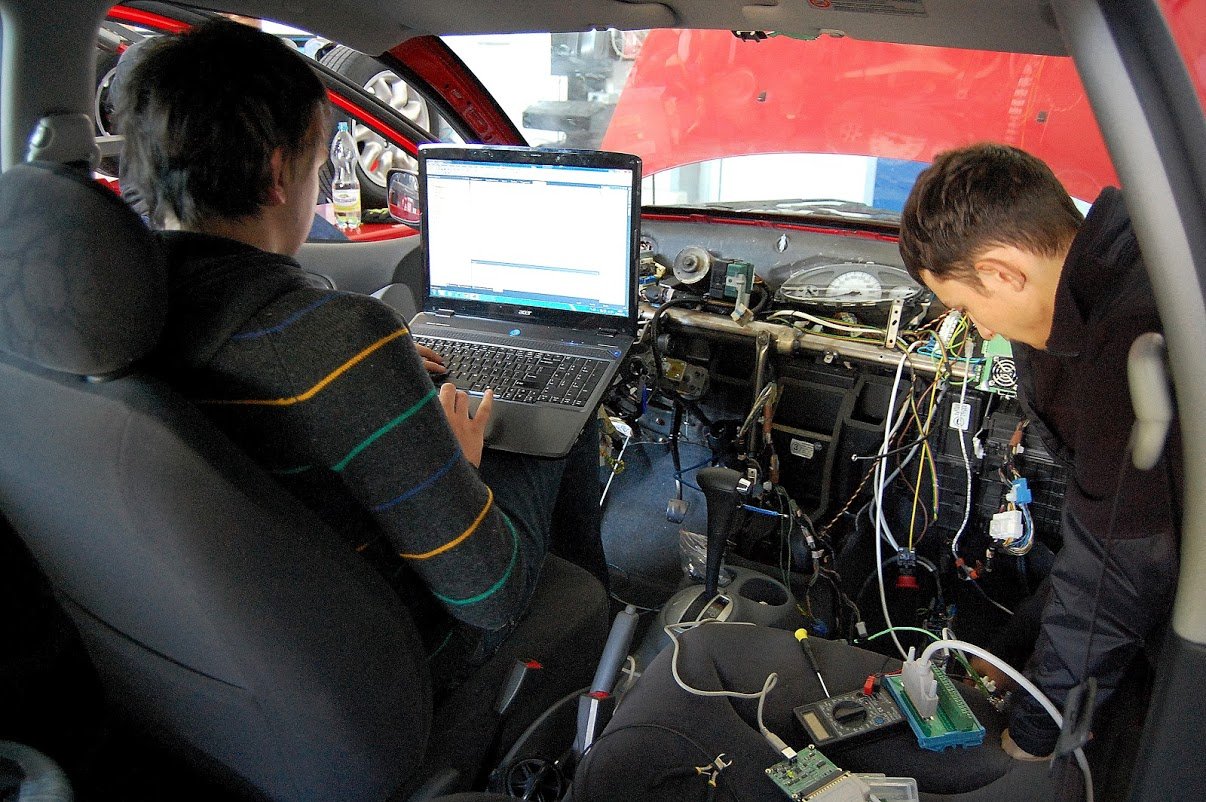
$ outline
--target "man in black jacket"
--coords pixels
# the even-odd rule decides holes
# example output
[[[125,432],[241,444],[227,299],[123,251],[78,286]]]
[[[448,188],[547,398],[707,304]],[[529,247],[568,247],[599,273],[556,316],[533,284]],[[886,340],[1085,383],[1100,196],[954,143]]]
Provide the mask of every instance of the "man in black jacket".
[[[1022,402],[1050,451],[1070,469],[1061,527],[1063,546],[1055,560],[1037,642],[1026,669],[1032,681],[1062,710],[1072,688],[1095,676],[1099,706],[1113,695],[1135,656],[1161,634],[1170,612],[1177,575],[1181,465],[1179,440],[1175,430],[1158,465],[1145,472],[1130,466],[1128,443],[1134,418],[1127,382],[1126,355],[1138,334],[1162,330],[1152,292],[1121,193],[1105,188],[1084,219],[1047,165],[1020,150],[997,144],[982,144],[943,153],[919,176],[902,213],[900,251],[911,274],[931,288],[943,304],[966,314],[986,339],[999,334],[1011,341],[1018,367]],[[1048,754],[1054,749],[1058,728],[1034,699],[1019,691],[1002,743],[1006,751],[1020,760]]]
[[[1070,691],[1090,675],[1098,681],[1098,705],[1115,695],[1130,664],[1160,633],[1169,615],[1176,582],[1180,446],[1175,430],[1156,468],[1144,472],[1131,467],[1127,444],[1134,419],[1126,378],[1127,351],[1139,333],[1162,330],[1151,290],[1120,192],[1107,188],[1084,219],[1051,171],[1040,161],[1014,148],[986,143],[941,154],[920,176],[904,208],[900,245],[906,266],[946,304],[967,314],[986,338],[1000,334],[1012,341],[1030,425],[1070,471],[1061,529],[1063,544],[1053,565],[1036,643],[1026,672],[1057,708],[1064,709]],[[691,694],[677,680],[681,676],[698,688],[756,692],[773,670],[778,681],[763,710],[766,729],[789,739],[796,729],[791,707],[823,695],[790,634],[766,628],[713,624],[683,635],[681,653],[660,656],[647,669],[575,777],[574,800],[701,798],[702,776],[710,777],[724,798],[771,800],[782,796],[762,772],[783,757],[766,745],[752,702]],[[984,798],[1048,799],[1061,782],[1036,761],[1053,752],[1059,729],[1036,701],[1019,689],[1005,729],[982,695],[968,693],[966,701],[1000,746],[932,752],[919,748],[908,730],[887,734],[878,741],[838,745],[825,755],[845,769],[914,777],[925,793],[960,793],[982,788]],[[854,689],[871,673],[896,669],[896,661],[834,641],[819,641],[812,647],[831,689]],[[676,775],[676,768],[693,760],[703,771]]]

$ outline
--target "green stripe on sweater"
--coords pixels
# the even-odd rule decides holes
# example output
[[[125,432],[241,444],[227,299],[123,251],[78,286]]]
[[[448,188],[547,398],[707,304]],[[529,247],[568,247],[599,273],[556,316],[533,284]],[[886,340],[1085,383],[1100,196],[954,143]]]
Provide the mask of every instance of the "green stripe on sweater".
[[[409,408],[371,434],[355,447],[342,459],[331,468],[335,472],[341,472],[353,459],[386,433],[417,413],[424,406],[437,396],[434,387],[421,399]]]
[[[447,604],[455,606],[467,606],[487,599],[499,590],[507,581],[511,575],[516,562],[519,548],[518,535],[513,525],[507,516],[500,512],[512,536],[512,552],[509,564],[502,577],[493,585],[485,591],[475,596],[459,600],[450,598],[436,593],[432,593],[436,598]]]

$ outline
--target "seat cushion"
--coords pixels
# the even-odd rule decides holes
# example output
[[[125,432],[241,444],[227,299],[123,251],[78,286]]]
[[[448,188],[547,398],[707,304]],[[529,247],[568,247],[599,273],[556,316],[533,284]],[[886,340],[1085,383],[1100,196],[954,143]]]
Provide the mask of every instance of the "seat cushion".
[[[650,664],[576,774],[572,796],[574,802],[618,799],[654,802],[703,799],[704,790],[697,775],[680,770],[707,763],[722,753],[733,763],[721,776],[722,799],[741,799],[747,802],[782,802],[783,792],[765,777],[764,769],[782,760],[756,729],[756,701],[698,697],[680,689],[671,673],[672,650],[666,649]],[[994,799],[1007,787],[1012,799],[1052,799],[1053,789],[1046,763],[1023,763],[1011,760],[998,746],[1003,721],[982,697],[969,692],[965,697],[988,732],[983,747],[933,752],[919,748],[911,729],[897,730],[873,742],[825,749],[826,756],[842,769],[916,778],[927,799]],[[797,750],[808,744],[792,713],[794,707],[824,697],[819,682],[809,668],[793,635],[783,630],[734,624],[709,624],[684,634],[678,664],[681,677],[698,688],[758,692],[771,671],[778,673],[778,682],[767,696],[765,725]],[[900,661],[834,641],[814,640],[813,647],[830,693],[843,693],[860,687],[868,674],[900,669]]]
[[[450,766],[461,770],[467,782],[483,759],[499,757],[485,754],[493,740],[505,750],[527,725],[555,701],[573,690],[590,685],[608,633],[608,598],[599,582],[582,568],[552,555],[547,557],[530,608],[494,656],[443,702],[435,712],[426,764],[431,772]],[[496,694],[517,660],[537,660],[544,668],[528,678],[497,739],[492,737],[498,722],[493,706]]]

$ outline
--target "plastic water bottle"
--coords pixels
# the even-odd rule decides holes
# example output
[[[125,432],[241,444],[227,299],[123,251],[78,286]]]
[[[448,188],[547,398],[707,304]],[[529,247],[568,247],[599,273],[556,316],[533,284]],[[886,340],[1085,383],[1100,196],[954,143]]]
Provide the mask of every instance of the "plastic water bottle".
[[[349,128],[349,122],[338,122],[337,131],[331,145],[330,154],[334,172],[331,187],[332,201],[336,226],[343,230],[360,228],[361,222],[361,205],[360,186],[356,171],[357,159],[357,148]]]

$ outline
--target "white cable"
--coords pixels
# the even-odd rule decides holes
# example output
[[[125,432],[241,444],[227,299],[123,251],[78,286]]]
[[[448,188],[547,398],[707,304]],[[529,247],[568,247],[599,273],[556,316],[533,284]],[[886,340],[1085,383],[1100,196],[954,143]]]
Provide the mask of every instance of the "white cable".
[[[1061,729],[1063,725],[1063,717],[1051,701],[1031,682],[1012,666],[992,653],[974,644],[957,640],[939,640],[928,645],[923,651],[918,659],[923,663],[928,660],[938,651],[956,650],[978,656],[1001,670],[1037,701]],[[1085,778],[1087,802],[1093,802],[1094,794],[1090,770],[1082,749],[1077,747],[1074,754]]]
[[[874,473],[873,494],[877,516],[872,522],[878,536],[887,540],[897,552],[901,550],[882,515],[882,501],[886,486],[896,479],[910,463],[921,447],[925,434],[918,439],[891,473],[885,476],[886,468],[886,458],[891,452],[888,446],[904,424],[910,411],[908,405],[902,405],[899,413],[890,430],[885,432],[886,437],[875,457],[877,469]],[[889,407],[888,419],[891,419],[891,412],[899,387],[902,363],[898,368],[892,391]],[[939,391],[936,403],[940,404],[945,395],[946,388],[942,387]],[[911,345],[902,360],[907,358],[908,351],[912,351],[921,342]]]
[[[973,484],[971,465],[967,449],[967,429],[961,429],[959,433],[959,444],[965,467],[967,487],[964,515],[961,523],[951,543],[951,552],[957,561],[959,558],[957,547],[970,519]],[[967,377],[962,383],[959,402],[961,406],[965,404],[967,386],[971,378]],[[965,349],[966,355],[969,360],[974,350],[974,341],[969,337],[967,341],[968,345]]]
[[[835,321],[831,321],[802,312],[793,310],[785,310],[771,314],[768,318],[791,317],[800,318],[824,327],[856,334],[873,334],[883,336],[885,330],[872,327],[846,325]]]
[[[678,632],[708,624],[724,624],[742,626],[756,626],[751,622],[721,622],[714,619],[707,619],[688,624],[668,625],[662,628],[671,640],[673,648],[671,664],[673,678],[680,688],[688,693],[703,697],[725,697],[741,699],[758,699],[757,714],[757,723],[761,734],[776,751],[790,758],[795,756],[795,752],[778,736],[766,727],[763,718],[765,700],[770,691],[777,685],[778,675],[774,671],[768,675],[761,690],[754,692],[747,692],[699,689],[689,685],[682,679],[678,669],[678,659],[680,651]]]
[[[884,477],[882,471],[886,471],[885,465],[888,454],[882,445],[880,449],[876,454],[876,464],[873,476],[873,493],[871,505],[875,509],[877,516],[871,520],[877,538],[881,537],[885,539],[892,545],[894,550],[899,551],[899,546],[885,523],[881,526],[882,517],[878,514],[882,506],[883,488],[900,474],[904,467],[909,464],[919,445],[914,445],[891,475]],[[902,405],[899,415],[888,433],[888,440],[895,436],[907,418],[908,408]],[[894,384],[893,391],[893,399],[897,391]]]
[[[632,440],[634,433],[630,427],[613,466],[605,486],[602,491],[599,503],[601,509],[604,504],[611,485],[618,472],[618,467],[622,462],[626,450]]]
[[[887,527],[883,512],[883,499],[884,483],[883,478],[886,474],[886,458],[890,448],[893,426],[890,425],[895,409],[896,398],[905,365],[911,351],[918,347],[924,341],[918,340],[908,347],[898,363],[892,388],[885,423],[884,438],[876,468],[876,476],[878,480],[876,491],[876,566],[881,606],[885,621],[885,625],[889,628],[892,639],[902,657],[906,657],[906,652],[894,631],[887,605],[883,571],[882,534],[886,536],[899,553],[899,548]]]

